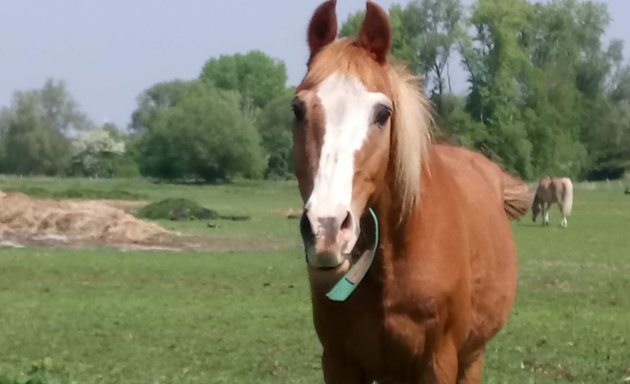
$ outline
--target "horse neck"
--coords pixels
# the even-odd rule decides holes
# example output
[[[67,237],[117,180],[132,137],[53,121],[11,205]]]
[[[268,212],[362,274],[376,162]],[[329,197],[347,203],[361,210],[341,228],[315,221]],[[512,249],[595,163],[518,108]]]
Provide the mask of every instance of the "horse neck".
[[[540,197],[538,191],[535,194],[534,199],[532,203],[532,206],[535,206],[540,204],[541,202]]]
[[[411,212],[403,212],[402,202],[397,200],[398,195],[391,186],[387,186],[378,195],[378,197],[373,205],[379,221],[379,234],[380,232],[378,260],[385,261],[390,260],[397,255],[401,255],[405,253],[405,238],[413,218],[416,214],[417,208],[413,208]]]

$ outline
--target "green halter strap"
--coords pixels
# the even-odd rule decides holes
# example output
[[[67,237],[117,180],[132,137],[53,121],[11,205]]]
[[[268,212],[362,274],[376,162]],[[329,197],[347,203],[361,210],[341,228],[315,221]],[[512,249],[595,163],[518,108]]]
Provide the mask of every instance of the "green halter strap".
[[[365,276],[373,262],[379,243],[379,225],[377,216],[373,209],[369,207],[369,211],[373,219],[375,228],[374,244],[372,250],[366,250],[346,274],[336,284],[327,294],[328,298],[333,301],[342,302],[346,300],[353,292]]]

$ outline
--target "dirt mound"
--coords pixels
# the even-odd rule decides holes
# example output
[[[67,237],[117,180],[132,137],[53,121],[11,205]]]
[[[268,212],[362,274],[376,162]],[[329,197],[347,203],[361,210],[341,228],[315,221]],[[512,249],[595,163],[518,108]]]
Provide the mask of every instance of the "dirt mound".
[[[191,200],[182,198],[169,198],[144,206],[137,213],[137,217],[154,220],[174,220],[176,221],[202,219],[200,220],[215,219],[219,216],[217,212],[203,207],[197,203]]]
[[[129,214],[119,208],[100,201],[94,201],[33,199],[21,193],[6,193],[0,192],[0,239],[28,243],[32,242],[100,244],[115,245],[148,245],[152,246],[171,243],[173,234],[156,224],[140,220]]]

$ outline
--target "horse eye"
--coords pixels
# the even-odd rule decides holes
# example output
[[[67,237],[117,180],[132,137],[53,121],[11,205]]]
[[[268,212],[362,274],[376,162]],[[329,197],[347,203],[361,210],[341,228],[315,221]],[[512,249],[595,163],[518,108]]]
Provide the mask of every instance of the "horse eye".
[[[392,112],[391,108],[387,106],[381,104],[379,105],[378,105],[375,112],[375,116],[374,123],[378,125],[379,127],[383,127],[388,121],[391,116]]]
[[[304,121],[306,113],[306,107],[303,101],[299,99],[295,98],[292,103],[292,107],[296,122],[300,122]]]

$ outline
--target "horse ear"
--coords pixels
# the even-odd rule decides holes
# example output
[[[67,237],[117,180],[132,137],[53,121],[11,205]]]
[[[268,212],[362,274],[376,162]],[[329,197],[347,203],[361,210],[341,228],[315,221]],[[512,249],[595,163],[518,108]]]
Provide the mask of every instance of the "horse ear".
[[[323,47],[334,41],[337,35],[337,29],[336,0],[328,0],[320,5],[315,11],[310,21],[307,34],[311,57],[315,56]]]
[[[357,39],[357,44],[375,55],[376,60],[382,64],[386,61],[392,42],[392,38],[391,29],[389,24],[387,15],[383,9],[371,1],[367,1],[367,7],[365,19],[362,26]]]

